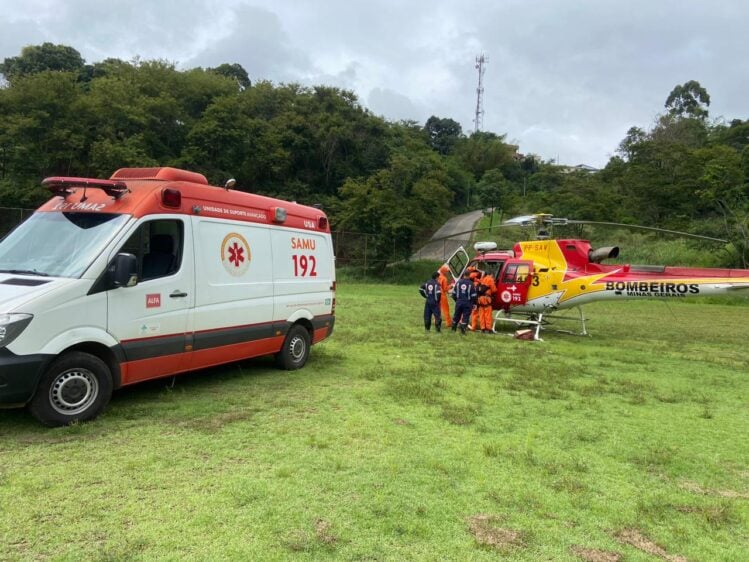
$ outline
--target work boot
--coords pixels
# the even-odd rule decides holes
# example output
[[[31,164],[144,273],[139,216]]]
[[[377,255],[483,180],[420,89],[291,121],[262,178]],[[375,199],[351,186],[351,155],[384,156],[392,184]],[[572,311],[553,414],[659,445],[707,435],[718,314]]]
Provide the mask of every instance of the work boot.
[[[435,326],[436,330],[437,333],[441,333],[441,325],[438,324]]]
[[[461,335],[465,336],[466,334],[466,326],[464,325],[460,325]]]

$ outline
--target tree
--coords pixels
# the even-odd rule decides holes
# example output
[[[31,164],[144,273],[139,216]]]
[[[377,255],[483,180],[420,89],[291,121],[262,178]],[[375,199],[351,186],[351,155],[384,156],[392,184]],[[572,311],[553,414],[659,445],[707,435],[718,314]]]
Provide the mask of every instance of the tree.
[[[408,257],[412,251],[412,246],[417,236],[433,229],[445,219],[449,212],[450,193],[445,186],[446,174],[438,156],[424,146],[421,150],[414,151],[398,150],[392,156],[388,167],[364,178],[346,180],[340,191],[341,201],[335,227],[361,232],[377,234],[373,252],[378,260],[385,261]]]
[[[214,68],[210,68],[209,71],[234,79],[237,83],[241,91],[252,86],[247,71],[238,63],[231,64],[225,63]]]
[[[647,140],[647,135],[644,130],[638,127],[631,127],[624,138],[619,145],[617,152],[619,154],[628,161],[632,161],[637,155],[639,151]]]
[[[691,80],[683,84],[675,86],[666,100],[665,105],[670,115],[678,117],[687,117],[704,120],[708,116],[708,112],[707,108],[710,104],[710,97],[707,91],[696,80]]]
[[[426,122],[424,128],[430,146],[441,155],[449,155],[458,141],[462,136],[462,129],[460,124],[452,119],[448,118],[439,118],[435,116],[431,116]]]
[[[509,185],[507,181],[499,170],[494,169],[486,172],[478,183],[476,187],[477,196],[480,203],[483,208],[504,208],[505,210],[509,207],[510,203],[507,196],[509,195]]]
[[[486,171],[497,168],[504,170],[517,166],[514,157],[517,147],[504,142],[504,137],[488,132],[476,132],[466,139],[462,139],[455,148],[454,154],[461,160],[463,167],[471,172],[476,180],[480,180]]]
[[[39,46],[28,46],[23,48],[19,56],[6,58],[0,66],[0,71],[11,84],[20,77],[36,74],[47,71],[70,72],[79,75],[83,72],[85,63],[79,52],[72,47],[46,42]]]

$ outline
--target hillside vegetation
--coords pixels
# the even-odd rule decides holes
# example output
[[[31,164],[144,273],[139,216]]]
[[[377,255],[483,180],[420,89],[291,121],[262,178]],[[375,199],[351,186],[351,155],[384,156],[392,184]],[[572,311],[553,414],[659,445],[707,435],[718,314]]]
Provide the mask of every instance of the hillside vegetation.
[[[56,175],[108,177],[119,167],[176,166],[204,173],[213,184],[223,185],[228,178],[237,178],[237,188],[310,204],[323,203],[335,230],[370,234],[367,265],[373,270],[410,255],[416,244],[435,230],[450,215],[478,207],[502,209],[505,215],[544,211],[571,218],[632,223],[684,230],[729,239],[723,254],[723,264],[739,266],[749,261],[749,120],[709,118],[710,95],[694,80],[675,86],[650,130],[632,127],[604,169],[597,173],[581,172],[543,160],[505,141],[505,135],[491,132],[464,134],[459,123],[449,117],[431,116],[425,123],[388,121],[367,111],[353,93],[322,85],[313,87],[253,80],[239,64],[224,63],[215,68],[178,70],[172,62],[110,59],[88,64],[73,47],[49,44],[25,47],[18,56],[4,59],[0,69],[7,82],[0,89],[0,206],[34,207],[47,197],[38,185],[43,177]],[[356,245],[340,247],[339,260],[355,261],[364,250]]]

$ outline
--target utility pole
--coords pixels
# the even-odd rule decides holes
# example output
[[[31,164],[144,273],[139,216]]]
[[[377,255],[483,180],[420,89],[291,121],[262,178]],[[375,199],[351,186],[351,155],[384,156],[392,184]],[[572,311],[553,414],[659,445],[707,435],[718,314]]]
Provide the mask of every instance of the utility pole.
[[[474,122],[475,126],[474,132],[476,133],[481,130],[484,112],[483,105],[483,95],[484,91],[483,84],[483,77],[485,70],[485,64],[488,63],[488,58],[483,53],[475,57],[475,67],[478,71],[478,85],[476,90],[477,96]]]

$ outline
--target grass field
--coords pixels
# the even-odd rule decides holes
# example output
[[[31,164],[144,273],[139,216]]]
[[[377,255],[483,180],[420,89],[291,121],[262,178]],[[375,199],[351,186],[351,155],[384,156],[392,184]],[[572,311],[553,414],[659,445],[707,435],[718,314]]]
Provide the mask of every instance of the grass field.
[[[749,549],[749,307],[655,301],[588,306],[590,338],[545,334],[545,342],[522,342],[505,335],[423,334],[420,299],[415,287],[339,284],[336,332],[331,339],[313,349],[308,367],[293,373],[277,371],[268,358],[182,376],[171,389],[165,380],[118,391],[106,413],[95,422],[54,430],[42,428],[24,411],[0,411],[0,559],[118,560],[141,559],[194,560],[224,559],[455,560],[748,560]]]

